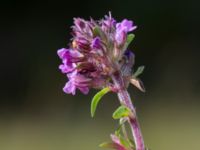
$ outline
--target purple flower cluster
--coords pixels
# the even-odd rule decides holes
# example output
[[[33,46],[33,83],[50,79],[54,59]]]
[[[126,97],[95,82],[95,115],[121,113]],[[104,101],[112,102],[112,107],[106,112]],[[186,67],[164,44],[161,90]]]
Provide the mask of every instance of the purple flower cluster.
[[[121,70],[124,77],[130,76],[131,72],[131,68],[134,62],[134,56],[132,52],[127,50],[127,38],[128,32],[135,30],[136,28],[132,21],[125,19],[121,22],[117,23],[115,19],[109,13],[109,16],[105,16],[105,18],[101,20],[97,21],[90,19],[89,21],[79,18],[74,18],[74,24],[72,27],[72,39],[69,48],[63,48],[58,50],[58,55],[62,61],[62,63],[58,68],[67,76],[69,81],[66,84],[63,89],[65,93],[70,93],[74,95],[76,93],[76,89],[79,89],[82,93],[87,94],[90,88],[101,88],[112,85],[112,83],[110,79],[111,75],[117,71]]]

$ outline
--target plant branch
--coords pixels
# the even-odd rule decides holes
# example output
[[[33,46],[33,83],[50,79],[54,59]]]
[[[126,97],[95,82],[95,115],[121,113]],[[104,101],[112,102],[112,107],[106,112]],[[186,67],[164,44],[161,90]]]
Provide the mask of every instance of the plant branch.
[[[138,120],[137,119],[136,112],[132,102],[129,94],[125,86],[125,83],[120,72],[116,72],[116,73],[112,75],[112,79],[114,84],[118,90],[118,97],[120,101],[120,103],[126,106],[131,110],[134,115],[134,118],[130,117],[128,118],[128,122],[131,128],[131,129],[133,136],[136,148],[136,150],[145,150],[144,142],[143,139],[139,124]]]

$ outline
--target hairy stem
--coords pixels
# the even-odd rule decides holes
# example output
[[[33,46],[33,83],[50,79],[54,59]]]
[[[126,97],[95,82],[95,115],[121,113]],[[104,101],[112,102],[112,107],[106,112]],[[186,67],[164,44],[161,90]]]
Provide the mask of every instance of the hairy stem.
[[[131,100],[130,96],[125,86],[125,83],[120,72],[116,72],[118,73],[113,74],[112,78],[113,82],[115,85],[117,89],[119,89],[118,93],[118,97],[120,101],[121,104],[125,105],[129,108],[130,108],[134,115],[134,118],[129,117],[129,121],[128,121],[131,128],[135,144],[136,148],[136,150],[145,150],[144,142],[143,139],[139,124],[138,120],[137,119],[136,112]]]

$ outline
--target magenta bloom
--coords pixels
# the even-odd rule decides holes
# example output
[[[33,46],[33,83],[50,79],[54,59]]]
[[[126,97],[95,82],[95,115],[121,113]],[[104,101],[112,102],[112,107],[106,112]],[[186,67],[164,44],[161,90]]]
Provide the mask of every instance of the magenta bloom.
[[[137,28],[134,26],[132,21],[125,19],[121,22],[117,23],[115,19],[111,17],[111,13],[109,16],[105,16],[105,19],[100,20],[96,21],[92,19],[88,21],[80,18],[74,18],[74,24],[72,27],[72,38],[70,46],[66,48],[59,49],[57,53],[59,57],[62,61],[62,63],[59,67],[62,73],[66,74],[68,81],[63,89],[65,93],[70,93],[74,95],[76,93],[76,89],[79,89],[82,93],[87,94],[90,88],[102,88],[111,85],[110,76],[117,71],[121,70],[124,77],[131,76],[131,68],[134,63],[134,56],[132,52],[127,50],[126,43],[128,32],[132,31]]]
[[[126,33],[127,33],[136,29],[137,27],[138,26],[133,26],[133,22],[126,19],[124,19],[121,23],[117,23],[116,26],[117,31],[121,31],[120,30],[125,32]]]

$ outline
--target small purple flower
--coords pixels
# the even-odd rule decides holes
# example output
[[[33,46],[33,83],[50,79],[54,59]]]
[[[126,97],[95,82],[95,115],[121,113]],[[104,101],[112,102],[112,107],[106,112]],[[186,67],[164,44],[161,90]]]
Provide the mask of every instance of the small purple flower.
[[[101,39],[99,37],[95,37],[92,42],[91,45],[92,48],[95,49],[101,49],[102,47]]]
[[[62,48],[63,49],[58,50],[57,52],[59,57],[63,60],[67,60],[67,62],[71,62],[71,63],[80,61],[83,57],[85,55],[82,55],[79,51],[75,50]]]
[[[115,39],[117,43],[118,46],[119,44],[119,46],[124,44],[126,40],[126,36],[127,38],[126,33],[124,30],[119,30],[117,31],[116,32]]]
[[[136,29],[137,27],[138,26],[133,26],[133,22],[126,19],[124,19],[121,23],[117,23],[116,26],[117,31],[120,31],[121,30],[125,32],[126,33],[127,33]]]
[[[60,69],[62,73],[67,73],[71,72],[76,68],[75,64],[70,64],[64,63],[60,65],[59,64],[59,69]]]
[[[84,20],[80,18],[74,18],[74,23],[77,28],[79,31],[83,30],[86,26],[85,20]]]
[[[74,63],[79,62],[83,59],[83,55],[80,52],[73,50],[63,48],[59,50],[58,49],[57,53],[60,58],[61,60],[62,58],[63,65],[62,63],[59,67],[63,73],[68,73],[74,70],[76,66],[76,64]]]
[[[104,18],[101,22],[101,27],[104,32],[111,32],[115,30],[116,22],[117,21],[113,18],[112,17],[111,13],[109,11],[109,16],[105,15],[105,20]]]
[[[82,93],[87,94],[89,92],[89,88],[88,87],[91,81],[91,79],[87,78],[84,76],[80,74],[76,71],[73,72],[69,74],[68,75],[69,81],[68,81],[63,89],[64,92],[69,94],[72,93],[70,94],[75,95],[76,91],[76,88],[78,88]]]
[[[137,27],[135,26],[133,26],[133,22],[126,19],[124,19],[121,23],[117,23],[116,26],[116,32],[115,39],[118,45],[122,45],[124,44],[126,40],[126,36],[128,32],[135,30]]]
[[[127,77],[131,76],[132,70],[132,66],[134,65],[135,57],[134,53],[129,50],[126,50],[124,54],[123,61],[121,68],[123,75],[123,76],[127,76]]]
[[[66,74],[69,80],[63,89],[65,93],[70,93],[74,95],[76,93],[76,89],[79,89],[82,93],[87,94],[90,88],[101,88],[112,85],[112,83],[110,80],[110,76],[117,71],[121,70],[125,78],[131,75],[130,71],[133,65],[134,59],[133,57],[128,57],[123,47],[126,43],[128,32],[133,31],[137,26],[133,26],[133,22],[126,19],[119,23],[116,23],[116,21],[109,12],[109,16],[105,16],[105,19],[98,21],[92,19],[89,21],[79,18],[74,18],[74,24],[72,27],[72,40],[69,48],[65,48],[59,49],[57,53],[59,57],[62,61],[62,63],[59,67],[62,73]]]

